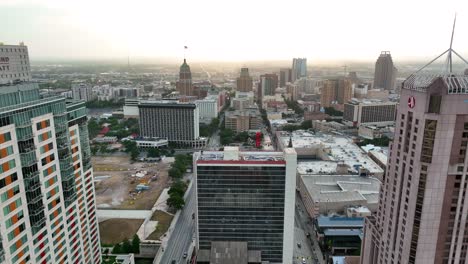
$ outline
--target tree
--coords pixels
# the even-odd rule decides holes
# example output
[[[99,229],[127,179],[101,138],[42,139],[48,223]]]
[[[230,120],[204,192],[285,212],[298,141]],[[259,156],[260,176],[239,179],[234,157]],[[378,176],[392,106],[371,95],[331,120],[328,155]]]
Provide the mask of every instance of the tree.
[[[138,157],[140,153],[141,152],[137,149],[132,149],[130,153],[131,160],[135,161]]]
[[[172,167],[174,168],[169,169],[168,174],[171,178],[181,178],[183,174],[181,171],[176,168]]]
[[[97,122],[95,118],[91,118],[88,123],[88,129],[89,139],[92,139],[96,137],[99,133],[101,129],[101,127]]]
[[[178,195],[174,195],[174,194],[170,196],[167,201],[167,205],[177,210],[178,210],[182,209],[185,204],[185,203],[184,199],[180,196]]]
[[[148,152],[147,156],[152,158],[159,157],[160,157],[161,154],[159,149],[155,148],[150,148],[148,151]]]
[[[132,246],[127,238],[125,238],[122,243],[122,253],[126,253],[125,254],[133,252],[132,251]]]
[[[182,181],[178,180],[174,182],[168,192],[169,195],[178,195],[182,197],[184,195],[186,187],[185,185]]]
[[[120,243],[118,243],[113,247],[112,252],[112,254],[118,254],[122,253],[122,248]]]
[[[136,253],[137,255],[140,251],[139,249],[140,247],[140,240],[137,234],[136,233],[133,237],[132,242],[132,249],[131,253]]]

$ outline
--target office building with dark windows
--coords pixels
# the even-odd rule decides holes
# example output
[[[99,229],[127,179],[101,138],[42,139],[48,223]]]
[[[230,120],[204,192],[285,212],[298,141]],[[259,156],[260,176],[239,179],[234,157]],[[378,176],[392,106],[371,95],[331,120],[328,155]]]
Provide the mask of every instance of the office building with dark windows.
[[[54,97],[40,98],[38,85],[33,83],[19,83],[12,85],[4,85],[0,87],[0,203],[2,209],[0,213],[0,263],[101,263],[100,243],[96,210],[94,184],[88,135],[85,103],[80,101],[67,101],[62,97]]]
[[[440,74],[425,73],[421,70],[407,78],[402,85],[400,103],[397,114],[394,138],[390,145],[390,154],[381,192],[377,215],[367,218],[362,248],[361,264],[406,263],[429,264],[468,263],[467,221],[468,197],[467,193],[468,173],[467,143],[468,139],[468,76],[451,71],[452,50],[448,49],[448,72]]]
[[[142,137],[161,138],[165,138],[169,141],[181,146],[196,148],[203,148],[206,144],[207,139],[199,137],[199,110],[196,104],[190,103],[180,103],[172,101],[140,101],[138,105],[140,122],[140,133]]]
[[[198,250],[210,250],[213,244],[220,241],[229,242],[247,242],[247,251],[260,251],[262,261],[269,261],[269,263],[291,263],[293,250],[295,194],[297,157],[294,149],[286,149],[282,152],[240,152],[238,147],[225,147],[223,151],[194,153],[194,171],[196,179],[196,195],[197,199],[196,222],[196,241]]]

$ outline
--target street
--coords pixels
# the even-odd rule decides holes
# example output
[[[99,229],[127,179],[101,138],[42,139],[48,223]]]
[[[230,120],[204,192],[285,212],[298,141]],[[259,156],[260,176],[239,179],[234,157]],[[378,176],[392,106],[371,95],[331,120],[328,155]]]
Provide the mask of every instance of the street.
[[[186,203],[180,214],[179,218],[178,218],[171,235],[167,243],[164,247],[163,255],[160,262],[162,264],[172,264],[172,261],[175,260],[177,264],[182,264],[187,263],[191,256],[183,257],[184,253],[188,252],[191,243],[194,237],[195,225],[195,220],[192,219],[192,215],[195,211],[195,195],[193,183],[188,191],[187,189],[188,194],[186,199]]]
[[[325,264],[325,262],[317,241],[313,231],[313,227],[311,218],[308,215],[305,209],[305,207],[300,197],[300,195],[296,194],[295,224],[295,234],[294,257],[295,263],[300,264],[303,258],[305,259],[305,263],[310,264]],[[307,238],[307,233],[309,233],[311,237]],[[300,243],[300,247],[299,248],[298,243]]]

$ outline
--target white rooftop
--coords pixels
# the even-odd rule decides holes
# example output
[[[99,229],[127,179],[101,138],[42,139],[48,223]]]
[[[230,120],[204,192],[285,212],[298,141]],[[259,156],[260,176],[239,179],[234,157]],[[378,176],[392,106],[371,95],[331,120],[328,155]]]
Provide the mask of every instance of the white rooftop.
[[[311,175],[301,175],[304,184],[311,197],[315,202],[326,203],[361,201],[368,204],[374,204],[378,203],[378,196],[381,182],[377,179],[372,177],[367,177],[344,175],[327,175],[323,176]]]
[[[372,174],[383,174],[383,169],[374,162],[363,150],[353,143],[352,139],[343,136],[327,134],[314,134],[310,132],[302,131],[296,131],[291,134],[293,148],[305,149],[310,148],[318,148],[322,150],[320,158],[325,161],[343,163],[353,170],[359,167],[366,169]],[[314,171],[327,171],[331,169],[331,163],[322,163],[319,161],[311,161],[304,165],[307,169],[311,169]],[[289,133],[285,132],[280,134],[280,140],[283,146],[288,146],[290,137]]]

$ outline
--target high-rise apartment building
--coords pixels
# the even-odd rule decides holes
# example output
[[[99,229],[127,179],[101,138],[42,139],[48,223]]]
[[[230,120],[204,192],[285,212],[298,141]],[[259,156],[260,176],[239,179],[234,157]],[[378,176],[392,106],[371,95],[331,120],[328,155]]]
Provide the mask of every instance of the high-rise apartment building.
[[[307,77],[307,59],[305,58],[295,58],[293,59],[292,68],[292,74],[291,81],[294,82],[299,79]]]
[[[263,96],[268,95],[274,95],[275,93],[276,88],[278,88],[278,75],[276,74],[265,74],[260,76],[260,81],[258,85],[257,97],[259,98],[263,98]]]
[[[244,92],[249,92],[253,91],[253,80],[251,76],[249,74],[248,68],[241,68],[240,78],[239,76],[237,79],[237,91]]]
[[[94,184],[88,135],[85,102],[68,102],[62,97],[54,97],[40,98],[38,85],[33,83],[18,83],[20,84],[0,86],[0,204],[2,209],[0,215],[0,263],[101,263],[100,243],[96,210]]]
[[[423,264],[466,263],[468,259],[467,253],[468,241],[467,237],[468,205],[467,185],[468,181],[468,160],[467,156],[468,134],[468,76],[453,73],[439,74],[425,74],[420,72],[410,76],[403,84],[397,116],[394,139],[390,146],[390,153],[386,174],[383,180],[383,186],[380,196],[378,214],[367,219],[362,249],[362,264],[411,263]]]
[[[321,107],[329,107],[335,104],[339,104],[341,105],[349,101],[352,97],[352,86],[351,82],[347,79],[333,79],[329,80],[326,80],[322,89],[321,96]]]
[[[193,91],[192,78],[190,67],[186,62],[185,58],[184,61],[182,65],[180,66],[179,79],[176,84],[176,90],[183,96],[191,96],[193,95]]]
[[[394,90],[396,83],[397,70],[394,66],[393,61],[391,55],[389,51],[382,51],[379,57],[376,62],[375,67],[374,80],[374,84],[373,88],[376,89]]]
[[[280,70],[279,79],[280,87],[286,87],[286,85],[288,82],[292,82],[292,69],[290,68],[281,68]]]
[[[93,93],[92,88],[89,84],[81,83],[73,83],[72,85],[72,89],[73,99],[76,100],[90,101],[94,99],[95,98]]]
[[[394,125],[396,117],[396,111],[398,103],[394,102],[383,102],[379,100],[363,100],[361,101],[354,99],[344,105],[343,122],[347,124],[352,126],[369,125],[374,125],[383,126]]]
[[[159,138],[167,138],[171,142],[184,146],[196,148],[202,148],[206,143],[206,139],[200,138],[199,133],[199,110],[195,104],[191,103],[179,103],[171,101],[140,101],[138,105],[139,113],[140,133],[142,137]]]
[[[294,149],[286,149],[282,152],[240,152],[237,147],[225,147],[223,152],[204,152],[194,154],[194,166],[197,202],[196,217],[196,238],[197,248],[201,250],[209,250],[213,243],[218,241],[247,242],[248,250],[261,251],[262,261],[269,261],[269,263],[292,263],[293,251],[295,194],[297,155]]]
[[[28,48],[22,42],[18,45],[5,45],[2,43],[0,43],[0,84],[4,84],[19,81],[31,81],[31,72],[28,52]]]

